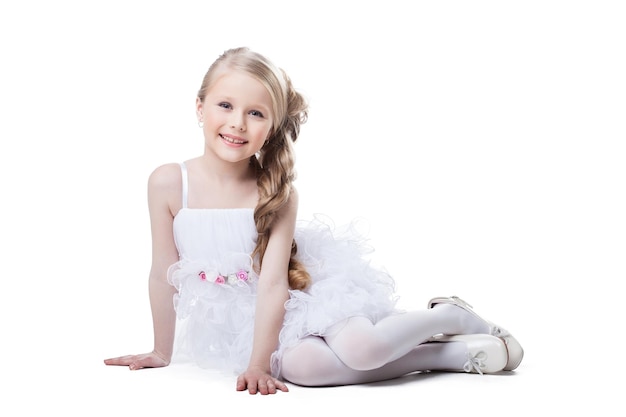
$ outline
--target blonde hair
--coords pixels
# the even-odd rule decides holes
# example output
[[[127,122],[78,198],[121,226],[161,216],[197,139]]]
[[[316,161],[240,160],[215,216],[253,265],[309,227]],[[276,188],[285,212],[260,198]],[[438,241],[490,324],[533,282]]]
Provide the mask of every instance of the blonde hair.
[[[197,97],[203,102],[208,90],[216,79],[223,71],[232,70],[244,71],[258,80],[265,86],[271,97],[273,108],[273,121],[269,139],[257,155],[251,157],[250,161],[256,170],[259,199],[254,212],[254,216],[258,237],[252,256],[256,263],[255,267],[260,270],[271,232],[271,227],[280,209],[288,202],[296,175],[294,166],[295,158],[292,144],[297,140],[301,124],[306,122],[308,114],[308,105],[303,96],[294,89],[290,79],[282,69],[276,67],[264,56],[245,47],[227,50],[211,65],[204,78]],[[288,275],[290,289],[304,289],[310,284],[310,277],[303,265],[296,259],[297,245],[293,239]]]

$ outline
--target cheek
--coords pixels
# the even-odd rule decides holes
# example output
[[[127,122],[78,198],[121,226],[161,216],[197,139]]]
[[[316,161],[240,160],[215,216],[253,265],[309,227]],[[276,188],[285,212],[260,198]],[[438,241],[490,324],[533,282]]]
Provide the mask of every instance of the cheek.
[[[223,118],[220,114],[219,112],[206,112],[205,117],[205,125],[207,124],[215,126],[217,125],[221,125],[223,122]]]
[[[249,125],[249,128],[253,126],[254,136],[255,140],[262,140],[262,142],[264,142],[269,138],[271,131],[271,125],[269,124],[256,124],[254,125]]]

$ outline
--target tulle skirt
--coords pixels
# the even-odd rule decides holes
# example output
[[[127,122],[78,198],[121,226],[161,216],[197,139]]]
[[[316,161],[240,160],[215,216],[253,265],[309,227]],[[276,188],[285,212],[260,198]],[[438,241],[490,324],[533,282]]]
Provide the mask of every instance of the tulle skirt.
[[[279,344],[271,359],[272,375],[280,377],[282,356],[285,350],[296,345],[302,338],[310,335],[325,336],[333,325],[353,316],[364,316],[375,322],[397,311],[394,282],[387,272],[370,264],[371,249],[365,239],[352,224],[342,229],[334,228],[330,222],[317,218],[310,222],[298,222],[295,237],[298,247],[297,258],[307,267],[313,282],[306,290],[289,290],[289,300],[285,303],[285,318],[279,337]],[[252,349],[256,298],[258,279],[252,268],[252,261],[248,254],[234,253],[226,259],[202,262],[183,259],[172,266],[168,272],[168,281],[178,289],[174,302],[179,322],[177,326],[176,345],[177,354],[187,356],[199,365],[237,374],[246,369]]]

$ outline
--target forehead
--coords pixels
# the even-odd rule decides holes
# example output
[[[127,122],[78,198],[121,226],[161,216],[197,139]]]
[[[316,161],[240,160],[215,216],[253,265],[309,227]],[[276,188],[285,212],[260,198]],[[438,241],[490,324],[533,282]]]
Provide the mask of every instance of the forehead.
[[[263,83],[253,76],[243,71],[231,71],[233,70],[218,75],[206,94],[229,97],[233,98],[246,99],[246,101],[257,101],[271,107],[272,101],[270,93]]]

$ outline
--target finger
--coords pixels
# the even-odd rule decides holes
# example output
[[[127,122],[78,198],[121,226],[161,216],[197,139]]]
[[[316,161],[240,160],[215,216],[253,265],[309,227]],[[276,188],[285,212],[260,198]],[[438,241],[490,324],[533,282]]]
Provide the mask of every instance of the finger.
[[[275,384],[276,388],[283,392],[288,392],[289,390],[286,384],[281,381],[277,380],[276,379]]]
[[[134,360],[135,356],[136,355],[128,355],[124,356],[114,358],[106,359],[105,358],[104,363],[107,365],[128,366]]]
[[[244,377],[240,375],[237,379],[236,388],[237,391],[242,391],[246,390],[247,385]]]
[[[259,380],[258,383],[258,390],[261,394],[262,395],[267,395],[269,392],[268,386],[268,382],[264,380]]]
[[[257,393],[258,391],[258,387],[256,381],[247,381],[247,387],[249,394],[253,395]]]
[[[267,384],[269,393],[274,394],[279,390],[283,392],[287,392],[289,391],[287,386],[281,381],[277,379],[271,379],[273,380],[268,380]]]
[[[277,390],[276,391],[276,386],[274,382],[275,381],[269,380],[267,382],[267,392],[270,394],[275,394]]]

